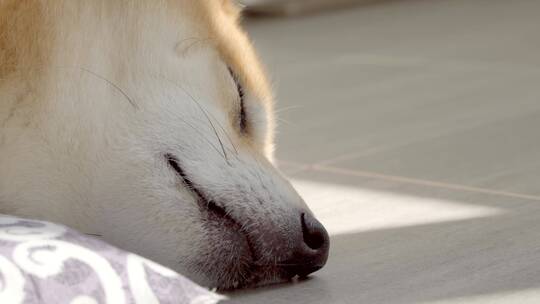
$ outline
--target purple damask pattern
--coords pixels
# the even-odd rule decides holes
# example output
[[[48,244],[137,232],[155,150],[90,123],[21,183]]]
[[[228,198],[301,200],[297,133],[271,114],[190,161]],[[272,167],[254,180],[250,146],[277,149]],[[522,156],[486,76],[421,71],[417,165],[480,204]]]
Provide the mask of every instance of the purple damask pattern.
[[[32,304],[43,303],[50,304],[156,304],[215,304],[225,298],[198,286],[179,274],[173,271],[137,255],[123,251],[93,237],[82,234],[63,226],[51,223],[0,215],[0,304]]]

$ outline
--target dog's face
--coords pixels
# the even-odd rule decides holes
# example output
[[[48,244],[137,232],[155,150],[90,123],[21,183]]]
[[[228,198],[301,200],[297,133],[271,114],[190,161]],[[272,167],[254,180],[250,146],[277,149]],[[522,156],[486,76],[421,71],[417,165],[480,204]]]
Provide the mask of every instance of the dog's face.
[[[58,221],[103,237],[109,242],[144,255],[183,273],[203,285],[225,289],[273,283],[308,274],[321,268],[328,257],[328,235],[289,183],[272,165],[273,135],[272,97],[265,77],[248,40],[237,24],[237,9],[227,1],[170,1],[137,4],[127,1],[106,1],[95,7],[80,4],[85,1],[56,1],[47,8],[47,1],[23,1],[19,3],[39,3],[31,22],[54,22],[50,29],[39,28],[41,41],[29,41],[41,56],[12,59],[20,64],[18,69],[0,71],[6,80],[0,83],[0,93],[4,100],[0,108],[0,211]],[[72,9],[72,15],[56,19],[45,12]],[[7,41],[0,41],[2,59],[8,56]]]

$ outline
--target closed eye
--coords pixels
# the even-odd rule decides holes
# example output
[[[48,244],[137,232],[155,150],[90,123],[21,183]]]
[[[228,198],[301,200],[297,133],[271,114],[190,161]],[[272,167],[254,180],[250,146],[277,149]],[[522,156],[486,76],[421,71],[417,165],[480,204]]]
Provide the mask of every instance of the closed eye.
[[[229,72],[236,86],[239,102],[238,121],[238,125],[241,133],[245,134],[246,132],[247,134],[248,126],[247,116],[245,108],[245,90],[237,74],[229,67]]]

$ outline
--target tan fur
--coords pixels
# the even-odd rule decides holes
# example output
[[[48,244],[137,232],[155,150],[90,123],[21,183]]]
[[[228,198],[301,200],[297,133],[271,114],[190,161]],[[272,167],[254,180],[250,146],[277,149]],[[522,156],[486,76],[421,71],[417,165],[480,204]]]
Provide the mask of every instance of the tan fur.
[[[200,18],[205,26],[208,36],[220,53],[224,61],[228,63],[236,72],[247,89],[255,94],[258,100],[263,102],[267,112],[270,131],[267,133],[267,137],[264,144],[273,150],[274,133],[273,100],[272,92],[265,72],[248,37],[239,25],[240,9],[228,0],[215,0],[213,1],[195,1],[197,5],[198,9],[193,16],[196,20]],[[268,155],[272,154],[270,150]]]
[[[260,96],[269,98],[271,95],[267,80],[256,55],[247,37],[238,25],[238,19],[239,11],[228,1],[201,1],[197,2],[202,6],[202,11],[209,27],[212,40],[215,42],[225,61],[229,63],[235,69],[246,85]]]
[[[61,13],[62,2],[72,2],[77,1],[79,5],[89,5],[87,1],[73,0],[0,0],[0,75],[5,76],[16,69],[25,67],[42,65],[46,63],[48,50],[54,39],[51,29],[44,28],[54,26],[55,15]],[[218,49],[224,60],[232,66],[249,88],[265,101],[271,101],[271,94],[265,74],[248,38],[238,25],[240,10],[229,1],[217,0],[200,1],[196,0],[171,0],[166,1],[156,0],[164,5],[170,5],[179,7],[190,14],[194,21],[200,25],[201,33],[201,39],[210,39]],[[125,0],[107,0],[104,2],[125,2]],[[91,2],[100,2],[100,0],[94,0]]]
[[[262,102],[269,116],[269,132],[263,142],[250,142],[261,148],[262,144],[270,147],[273,140],[273,97],[266,75],[248,38],[239,25],[240,9],[229,0],[154,0],[142,1],[114,0],[93,0],[89,1],[73,0],[0,0],[0,82],[15,72],[22,73],[26,72],[33,73],[34,78],[49,63],[51,55],[60,50],[55,50],[55,35],[58,31],[57,22],[65,15],[89,6],[93,5],[104,14],[115,9],[127,10],[134,9],[144,10],[149,8],[163,6],[172,13],[177,14],[178,18],[190,17],[199,30],[198,37],[192,37],[205,43],[209,43],[217,50],[224,61],[233,68],[248,91],[255,95],[257,101]],[[137,37],[135,32],[132,37]]]
[[[49,38],[45,38],[43,29],[45,25],[43,15],[43,7],[41,2],[33,0],[2,0],[0,3],[0,78],[4,78],[16,71],[20,71],[25,69],[25,67],[43,65],[47,57],[46,50],[46,46],[42,43]]]

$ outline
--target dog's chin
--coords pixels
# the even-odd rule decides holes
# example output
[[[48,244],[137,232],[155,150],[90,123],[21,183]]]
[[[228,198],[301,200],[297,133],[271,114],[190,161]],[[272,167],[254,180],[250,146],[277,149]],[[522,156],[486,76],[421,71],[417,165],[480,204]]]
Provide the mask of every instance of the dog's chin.
[[[201,212],[203,224],[207,233],[205,243],[201,247],[189,268],[202,279],[200,283],[207,287],[216,288],[221,291],[228,291],[245,288],[252,288],[287,282],[294,276],[273,263],[261,263],[253,244],[248,235],[242,231],[242,226],[220,209],[211,205],[208,209]]]
[[[252,266],[248,271],[244,270],[235,272],[235,268],[233,265],[226,275],[222,275],[218,277],[211,278],[216,284],[217,291],[226,291],[228,292],[240,289],[255,288],[277,284],[291,282],[292,278],[289,274],[277,267],[271,266],[266,267],[256,266]],[[225,267],[226,270],[229,267]]]
[[[269,265],[267,266],[261,266],[247,263],[243,266],[239,266],[235,261],[230,264],[209,263],[214,265],[214,273],[210,272],[207,278],[210,283],[208,286],[212,286],[221,291],[232,291],[240,289],[254,288],[283,283],[290,282],[294,276],[282,269],[276,266]]]

